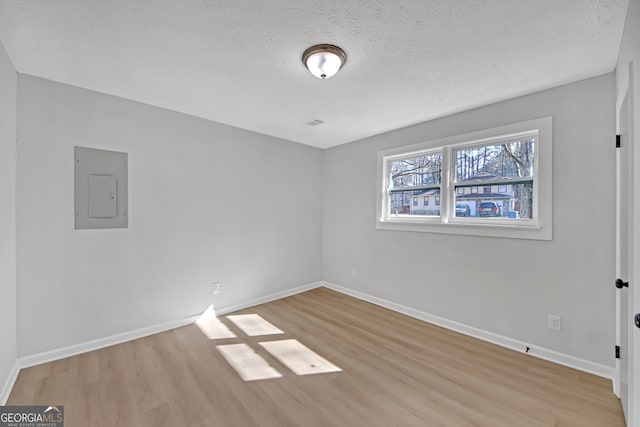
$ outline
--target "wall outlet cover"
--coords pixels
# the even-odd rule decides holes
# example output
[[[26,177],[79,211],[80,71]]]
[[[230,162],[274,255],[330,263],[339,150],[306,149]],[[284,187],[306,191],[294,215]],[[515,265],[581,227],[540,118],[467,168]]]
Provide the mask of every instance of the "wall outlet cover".
[[[560,331],[561,329],[561,318],[560,316],[552,315],[548,315],[548,328],[553,330]]]

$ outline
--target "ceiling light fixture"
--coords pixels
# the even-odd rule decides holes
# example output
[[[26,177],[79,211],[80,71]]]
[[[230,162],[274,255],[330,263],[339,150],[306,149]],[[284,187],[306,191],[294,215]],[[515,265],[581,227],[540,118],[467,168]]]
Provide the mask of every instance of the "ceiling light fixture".
[[[341,67],[346,63],[346,54],[341,48],[334,45],[326,44],[319,44],[309,48],[302,54],[302,61],[311,73],[318,78],[323,79],[329,78],[336,74]]]

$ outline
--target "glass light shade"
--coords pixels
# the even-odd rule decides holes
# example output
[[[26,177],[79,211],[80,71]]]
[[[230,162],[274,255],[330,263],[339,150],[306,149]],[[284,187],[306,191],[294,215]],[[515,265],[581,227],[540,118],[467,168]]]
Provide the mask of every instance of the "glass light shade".
[[[336,74],[342,64],[340,58],[335,54],[328,52],[318,52],[309,56],[307,59],[306,65],[310,72],[315,76],[322,79],[329,78]]]
[[[336,74],[339,69],[343,66],[346,61],[346,55],[339,47],[331,45],[318,45],[307,49],[303,55],[303,62],[310,72],[316,77],[322,79],[329,78]]]

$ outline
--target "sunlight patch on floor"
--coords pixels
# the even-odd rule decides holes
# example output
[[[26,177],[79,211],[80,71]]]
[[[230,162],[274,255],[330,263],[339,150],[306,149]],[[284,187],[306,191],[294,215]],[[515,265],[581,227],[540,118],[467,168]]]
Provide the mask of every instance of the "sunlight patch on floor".
[[[195,323],[207,338],[214,339],[235,338],[236,336],[229,328],[216,317],[213,305],[210,305]]]
[[[272,341],[258,343],[262,347],[297,375],[306,375],[341,371],[341,369],[311,350],[295,339],[290,339],[286,340]]]
[[[240,344],[220,345],[216,347],[231,366],[232,366],[244,381],[252,381],[283,377],[280,373],[270,365],[247,344]]]
[[[245,315],[230,315],[226,317],[230,320],[248,336],[258,336],[276,334],[283,334],[284,332],[273,325],[257,314],[247,314]]]

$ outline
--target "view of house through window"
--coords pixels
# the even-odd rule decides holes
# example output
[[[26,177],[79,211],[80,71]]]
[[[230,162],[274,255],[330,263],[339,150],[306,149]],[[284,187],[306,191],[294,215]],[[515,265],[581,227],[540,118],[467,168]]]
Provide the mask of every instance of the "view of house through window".
[[[378,152],[379,172],[376,227],[382,229],[494,236],[548,240],[552,234],[552,175],[552,117],[531,120],[386,150]]]
[[[426,152],[422,154],[396,159],[390,162],[390,174],[391,188],[389,193],[390,201],[389,207],[391,214],[403,214],[427,216],[440,216],[440,210],[439,201],[442,176],[442,156],[441,152],[433,153]]]
[[[535,137],[531,135],[521,139],[496,143],[448,148],[453,159],[451,175],[454,189],[451,195],[454,201],[455,210],[450,213],[451,217],[518,219],[532,219],[535,146]],[[441,192],[444,148],[389,160],[389,215],[430,216],[437,217],[441,216]]]
[[[533,211],[533,197],[535,138],[529,137],[524,139],[502,143],[476,146],[468,148],[454,149],[453,154],[455,161],[455,194],[456,216],[464,209],[468,214],[461,216],[482,217],[500,217],[514,219],[522,218],[531,220]],[[478,188],[482,190],[472,191]]]

